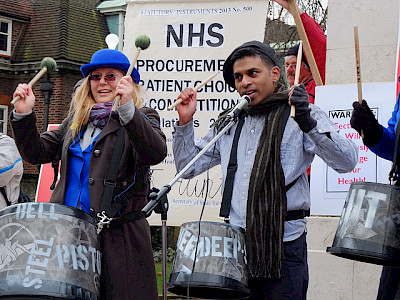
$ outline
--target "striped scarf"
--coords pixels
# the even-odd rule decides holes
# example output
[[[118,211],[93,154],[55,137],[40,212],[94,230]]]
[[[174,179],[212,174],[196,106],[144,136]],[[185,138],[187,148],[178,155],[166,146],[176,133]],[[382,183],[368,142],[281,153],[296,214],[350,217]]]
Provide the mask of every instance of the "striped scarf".
[[[103,129],[107,123],[111,114],[115,115],[119,115],[117,111],[112,111],[113,101],[113,100],[108,102],[102,103],[96,103],[92,108],[90,112],[89,121],[89,122],[93,122],[93,125],[98,128]]]
[[[288,91],[273,94],[256,106],[250,106],[245,110],[249,115],[258,114],[265,114],[265,125],[261,135],[250,179],[247,204],[246,225],[246,242],[247,254],[250,277],[277,278],[281,278],[283,274],[283,245],[284,223],[286,217],[287,205],[284,174],[281,163],[281,142],[283,134],[281,125],[282,115],[288,103]]]

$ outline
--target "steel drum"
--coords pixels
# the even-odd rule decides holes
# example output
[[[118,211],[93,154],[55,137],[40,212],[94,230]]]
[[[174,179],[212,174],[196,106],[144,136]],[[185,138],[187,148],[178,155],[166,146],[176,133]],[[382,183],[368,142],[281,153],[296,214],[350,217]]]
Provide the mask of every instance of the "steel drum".
[[[68,206],[50,203],[30,203],[23,203],[7,207],[0,211],[0,299],[86,299],[90,300],[99,298],[100,291],[101,253],[93,218],[83,211]]]
[[[354,260],[375,264],[400,267],[400,241],[399,236],[400,230],[400,187],[384,184],[365,182],[353,182],[350,187],[332,246],[327,248],[327,252],[342,257]]]
[[[189,286],[189,296],[208,299],[240,299],[249,296],[248,281],[248,275],[245,246],[244,229],[224,223],[206,222],[200,222],[200,236],[199,233],[199,222],[189,222],[182,224],[177,243],[177,247],[169,281],[167,287],[169,292],[179,295],[187,296]]]

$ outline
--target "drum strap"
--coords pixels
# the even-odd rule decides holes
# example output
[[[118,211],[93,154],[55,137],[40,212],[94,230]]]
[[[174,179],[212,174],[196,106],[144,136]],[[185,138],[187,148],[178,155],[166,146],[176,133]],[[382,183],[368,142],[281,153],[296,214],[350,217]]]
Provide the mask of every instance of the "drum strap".
[[[114,195],[114,190],[116,186],[116,180],[118,171],[119,163],[120,162],[124,146],[124,142],[125,132],[124,128],[120,128],[117,134],[117,138],[114,149],[106,179],[104,181],[104,189],[101,202],[101,211],[105,213],[108,217],[114,217],[119,210],[126,204],[124,203],[116,202],[112,204],[113,193]]]
[[[220,211],[220,217],[228,218],[230,211],[231,201],[233,190],[233,185],[236,169],[237,171],[237,149],[239,137],[244,123],[245,118],[243,113],[239,117],[239,121],[235,131],[230,156],[230,158],[227,169],[227,174],[224,188],[222,201]]]
[[[310,209],[306,209],[308,210],[289,210],[287,211],[287,215],[285,221],[289,221],[293,220],[302,219],[310,216]]]
[[[230,156],[230,158],[227,169],[227,177],[226,177],[223,195],[220,211],[220,217],[227,219],[229,218],[233,188],[233,183],[235,175],[237,168],[237,149],[239,137],[244,123],[244,119],[245,115],[241,114],[239,117],[239,121],[235,131]],[[298,210],[288,211],[286,221],[300,219],[310,215],[310,209],[306,210]],[[283,119],[281,124],[281,128],[282,132],[284,131],[288,118],[290,114],[290,106],[287,106],[283,113]],[[299,177],[292,182],[286,186],[286,192],[296,183]]]
[[[134,211],[121,216],[123,217],[116,218],[111,221],[107,227],[109,229],[114,229],[119,228],[124,224],[130,222],[132,222],[145,218],[145,212],[141,211]]]

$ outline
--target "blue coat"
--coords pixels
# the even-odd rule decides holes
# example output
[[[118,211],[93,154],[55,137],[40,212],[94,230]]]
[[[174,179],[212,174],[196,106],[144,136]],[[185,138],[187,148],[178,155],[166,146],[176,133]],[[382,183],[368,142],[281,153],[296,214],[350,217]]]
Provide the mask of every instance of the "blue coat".
[[[393,157],[395,138],[397,124],[399,120],[400,116],[399,103],[399,98],[400,94],[399,94],[391,117],[388,122],[388,126],[386,128],[382,126],[383,128],[383,133],[382,137],[376,146],[370,147],[370,150],[379,156],[388,160],[393,161]]]

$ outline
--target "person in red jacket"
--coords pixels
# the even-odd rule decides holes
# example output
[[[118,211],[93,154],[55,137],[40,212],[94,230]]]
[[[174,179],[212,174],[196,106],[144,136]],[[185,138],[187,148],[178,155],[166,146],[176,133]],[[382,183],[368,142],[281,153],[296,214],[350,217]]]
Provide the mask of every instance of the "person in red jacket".
[[[295,5],[298,10],[305,30],[319,71],[323,83],[325,83],[326,53],[326,49],[327,39],[322,29],[317,22],[306,13],[301,11],[299,7]],[[304,84],[309,95],[310,104],[315,102],[315,88],[316,84],[312,75],[310,67],[303,50],[301,69],[300,68],[299,82]],[[299,44],[296,45],[289,48],[285,55],[285,67],[287,83],[291,86],[294,84],[295,74]],[[273,0],[277,3],[290,12],[288,0]]]
[[[323,84],[325,84],[326,54],[326,49],[327,39],[322,29],[318,23],[306,13],[301,11],[301,9],[296,5],[298,11],[308,38]],[[310,67],[303,49],[301,68],[300,66],[299,84],[303,83],[309,96],[309,102],[313,104],[315,103],[315,90],[316,84],[311,72]],[[299,43],[289,48],[285,55],[285,70],[287,83],[291,86],[294,85],[296,65],[297,63],[297,56],[299,47]],[[289,4],[289,0],[274,0],[274,1],[290,12]],[[310,167],[306,170],[309,177],[310,175]]]

